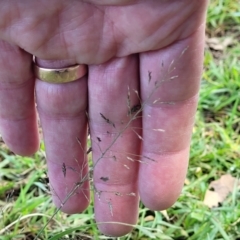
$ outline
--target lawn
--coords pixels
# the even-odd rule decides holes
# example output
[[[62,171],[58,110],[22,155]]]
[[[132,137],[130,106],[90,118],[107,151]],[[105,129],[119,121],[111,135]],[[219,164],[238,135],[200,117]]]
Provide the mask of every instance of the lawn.
[[[212,0],[208,10],[205,59],[199,105],[196,117],[196,122],[193,133],[189,170],[181,196],[174,206],[164,212],[152,212],[140,205],[139,220],[133,232],[124,237],[117,239],[122,240],[138,239],[211,240],[235,240],[240,239],[240,186],[236,180],[232,186],[227,179],[234,180],[240,179],[240,66],[240,5],[239,0]],[[0,240],[21,239],[72,239],[112,239],[100,234],[97,229],[94,219],[93,204],[84,213],[69,216],[60,212],[53,217],[55,210],[52,203],[47,180],[44,147],[43,143],[38,152],[32,157],[22,157],[14,155],[9,151],[2,141],[0,141]],[[210,193],[221,194],[222,198],[216,202],[213,194],[207,200],[206,195]],[[227,194],[223,197],[219,188],[231,185]],[[218,187],[213,186],[213,181],[217,181]],[[40,230],[40,235],[36,237]],[[222,181],[218,181],[221,177]]]

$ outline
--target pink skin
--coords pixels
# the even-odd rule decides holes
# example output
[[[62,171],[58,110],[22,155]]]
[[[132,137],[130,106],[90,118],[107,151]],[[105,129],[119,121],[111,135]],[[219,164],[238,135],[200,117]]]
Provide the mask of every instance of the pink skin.
[[[83,63],[89,65],[89,75],[74,82],[65,84],[51,84],[36,80],[35,84],[37,107],[43,130],[51,185],[53,189],[53,198],[56,206],[60,206],[70,191],[88,171],[86,153],[87,123],[88,119],[91,134],[94,162],[95,212],[100,231],[108,235],[121,236],[131,231],[132,227],[120,224],[103,222],[116,222],[128,224],[135,224],[137,220],[139,197],[148,208],[155,210],[161,210],[170,207],[176,200],[181,192],[187,169],[192,128],[196,109],[203,60],[205,16],[207,1],[189,0],[152,0],[144,1],[140,0],[130,1],[125,0],[83,1],[78,0],[66,1],[62,0],[42,1],[29,0],[17,1],[10,0],[0,2],[0,131],[3,138],[13,152],[22,155],[30,155],[37,151],[39,145],[34,98],[34,78],[32,70],[32,55],[36,55],[39,66],[54,68]],[[80,213],[87,207],[89,202],[89,184],[87,180],[68,200],[61,210],[67,213]],[[142,104],[144,110],[132,122],[129,113],[128,102],[133,106]],[[85,113],[88,109],[89,120]]]

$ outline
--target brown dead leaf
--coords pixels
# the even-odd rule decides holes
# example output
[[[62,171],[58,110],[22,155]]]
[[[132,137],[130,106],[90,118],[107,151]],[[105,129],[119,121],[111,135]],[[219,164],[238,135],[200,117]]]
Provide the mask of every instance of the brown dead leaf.
[[[162,214],[168,222],[170,221],[169,214],[168,216],[167,210],[165,210],[161,211]]]
[[[148,216],[143,219],[147,222],[152,221],[154,221],[155,217],[151,215]]]
[[[218,38],[214,37],[216,38],[206,38],[206,43],[209,48],[214,50],[217,51],[222,51],[226,49],[228,47],[234,44],[234,42],[233,38],[229,37],[227,37],[223,39]]]
[[[186,178],[184,182],[185,185],[189,185],[190,184],[190,180]]]
[[[207,190],[205,196],[204,200],[204,204],[211,208],[216,207],[220,204],[218,203],[223,203],[226,198],[228,195],[229,194],[233,192],[237,179],[228,174],[221,176],[221,178],[217,180],[210,183],[209,188],[214,190]]]

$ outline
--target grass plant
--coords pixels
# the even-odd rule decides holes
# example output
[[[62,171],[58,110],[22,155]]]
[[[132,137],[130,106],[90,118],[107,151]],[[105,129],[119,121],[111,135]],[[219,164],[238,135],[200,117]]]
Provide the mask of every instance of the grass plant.
[[[211,209],[202,202],[210,182],[227,173],[236,178],[240,178],[240,67],[239,63],[240,47],[238,41],[240,37],[240,5],[238,0],[212,0],[208,9],[207,28],[207,34],[209,38],[224,38],[229,37],[233,39],[231,44],[220,52],[210,48],[206,48],[203,76],[198,109],[196,116],[196,122],[193,132],[189,170],[182,193],[178,201],[168,210],[161,212],[151,211],[140,205],[139,220],[132,233],[117,239],[122,240],[148,239],[179,240],[235,240],[240,239],[240,190],[237,185],[234,190],[220,206]],[[47,181],[45,157],[43,144],[38,152],[32,157],[21,157],[12,154],[2,142],[0,142],[0,240],[21,239],[34,239],[41,228],[46,225],[38,239],[112,239],[99,233],[94,218],[93,203],[83,214],[67,215],[57,211],[53,206]]]

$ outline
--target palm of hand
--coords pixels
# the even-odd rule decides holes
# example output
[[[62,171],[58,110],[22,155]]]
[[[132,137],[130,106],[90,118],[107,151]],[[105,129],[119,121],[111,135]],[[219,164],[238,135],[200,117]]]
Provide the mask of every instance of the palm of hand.
[[[56,194],[55,203],[59,206],[72,187],[79,179],[79,172],[84,175],[88,171],[83,153],[86,147],[86,130],[87,120],[85,114],[88,106],[93,147],[93,158],[98,159],[101,154],[100,149],[108,148],[112,139],[105,135],[109,127],[99,113],[108,117],[111,112],[111,121],[126,120],[128,109],[126,102],[129,86],[131,87],[131,105],[139,104],[139,99],[133,90],[138,89],[141,93],[141,100],[146,102],[155,82],[163,79],[164,71],[168,73],[169,67],[174,59],[178,59],[185,48],[189,49],[174,66],[174,82],[163,83],[143,109],[142,118],[135,119],[131,126],[134,131],[126,131],[111,149],[116,151],[116,156],[100,162],[94,172],[96,193],[101,193],[101,198],[96,194],[95,211],[97,222],[108,221],[135,224],[137,218],[138,200],[137,196],[139,191],[143,203],[152,209],[159,210],[170,206],[179,195],[186,173],[191,132],[196,106],[201,71],[204,40],[204,14],[207,1],[189,0],[164,0],[132,1],[127,5],[109,6],[89,4],[84,1],[45,0],[41,1],[26,0],[22,1],[8,1],[0,4],[0,52],[0,129],[5,142],[18,154],[32,154],[38,147],[38,142],[34,98],[34,86],[33,75],[31,67],[33,54],[38,58],[39,63],[47,67],[56,67],[60,65],[83,64],[89,65],[89,76],[65,85],[52,85],[36,80],[36,94],[45,140],[50,180]],[[69,200],[61,209],[69,213],[80,212],[87,206],[89,194],[87,181]],[[127,226],[115,224],[109,225],[103,224],[99,226],[104,233],[118,236],[131,230]],[[146,161],[142,156],[158,160],[153,164],[137,164],[125,159],[128,153],[132,153],[132,159]],[[81,152],[75,137],[81,140]],[[144,140],[142,144],[137,134],[142,134]],[[160,105],[172,101],[176,105]],[[150,74],[153,78],[151,84],[147,80]],[[164,129],[164,135],[160,132],[150,130]],[[153,106],[155,101],[160,101],[159,105]],[[108,103],[114,104],[115,111]]]
[[[151,0],[147,3],[144,1],[136,1],[132,4],[125,6],[98,6],[78,1],[43,1],[39,2],[33,1],[23,1],[15,3],[15,7],[13,9],[11,1],[4,3],[5,7],[0,8],[0,13],[3,20],[0,24],[2,38],[13,42],[28,52],[43,59],[73,59],[80,63],[90,64],[101,63],[105,62],[113,57],[119,57],[126,56],[133,53],[137,53],[160,49],[169,45],[175,41],[190,36],[204,20],[202,13],[204,8],[204,4],[197,1],[159,1]]]

